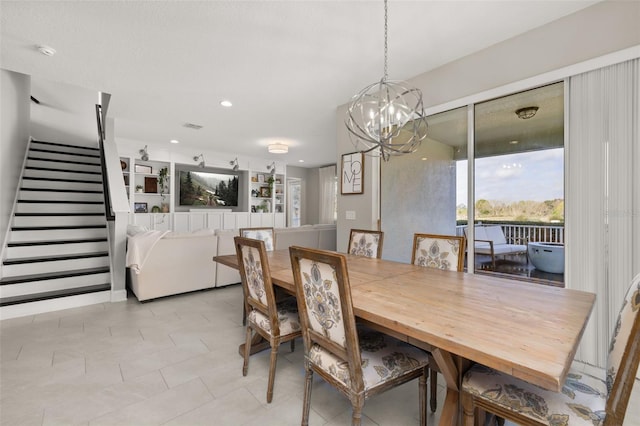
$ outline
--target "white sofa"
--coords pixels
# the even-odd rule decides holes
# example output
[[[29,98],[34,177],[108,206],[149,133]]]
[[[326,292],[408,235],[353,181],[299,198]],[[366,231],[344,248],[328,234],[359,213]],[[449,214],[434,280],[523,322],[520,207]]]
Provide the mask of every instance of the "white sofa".
[[[224,286],[239,283],[240,275],[237,270],[216,263],[211,259],[217,255],[235,254],[234,237],[240,235],[238,230],[202,230],[191,233],[169,232],[157,242],[150,251],[146,260],[140,269],[140,273],[129,270],[129,284],[136,297],[141,301],[198,290]],[[316,225],[296,228],[275,228],[276,249],[285,249],[293,245],[332,250],[336,250],[336,225]]]
[[[218,265],[212,259],[217,253],[218,239],[212,231],[198,231],[193,233],[178,233],[170,232],[156,242],[140,269],[139,274],[130,269],[130,286],[137,299],[141,301],[187,292],[216,287],[216,272]]]

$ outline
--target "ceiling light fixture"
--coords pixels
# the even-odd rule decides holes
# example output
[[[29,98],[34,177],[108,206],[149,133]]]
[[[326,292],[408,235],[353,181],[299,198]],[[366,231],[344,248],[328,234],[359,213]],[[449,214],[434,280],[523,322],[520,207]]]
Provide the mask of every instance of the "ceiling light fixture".
[[[236,156],[236,158],[228,163],[232,166],[233,166],[232,169],[233,171],[237,171],[239,168],[238,158]]]
[[[369,85],[353,97],[349,106],[345,123],[351,139],[357,150],[362,152],[380,156],[387,162],[391,155],[398,155],[415,152],[426,135],[428,127],[423,108],[422,93],[418,88],[411,87],[407,82],[388,80],[387,54],[388,50],[387,35],[388,25],[387,0],[384,0],[384,74],[380,81]]]
[[[275,175],[276,171],[276,167],[275,162],[271,162],[273,163],[267,166],[267,170],[269,171],[271,175]]]
[[[193,157],[193,158],[195,162],[199,162],[198,165],[200,168],[204,168],[205,166],[205,160],[203,154],[201,154]]]
[[[288,153],[288,145],[281,143],[273,143],[269,145],[268,146],[268,151],[269,153],[278,154],[283,154]]]
[[[37,50],[41,53],[46,56],[53,56],[56,54],[56,50],[53,48],[49,46],[43,45],[38,45],[37,48]]]
[[[535,116],[539,108],[540,107],[534,106],[529,106],[531,107],[527,107],[521,108],[515,111],[516,115],[521,119],[529,119]]]
[[[174,144],[178,144],[179,142],[179,141],[175,139],[171,139],[173,140],[170,140],[170,143]]]
[[[147,145],[146,144],[144,148],[139,150],[139,154],[141,155],[141,160],[144,161],[148,161],[149,159],[149,157],[147,149]]]
[[[224,100],[220,102],[220,105],[224,107],[230,107],[234,104],[228,100]]]

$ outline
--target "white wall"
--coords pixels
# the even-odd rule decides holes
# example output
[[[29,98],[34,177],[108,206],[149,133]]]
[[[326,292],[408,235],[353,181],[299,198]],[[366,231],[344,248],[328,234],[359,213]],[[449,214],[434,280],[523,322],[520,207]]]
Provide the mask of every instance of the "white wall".
[[[429,114],[465,105],[468,101],[461,99],[564,67],[640,44],[640,2],[605,1],[496,45],[415,77],[409,81],[422,90],[426,107],[431,109]],[[361,195],[338,196],[337,247],[346,247],[349,229],[354,227],[375,228],[378,217],[377,195],[378,191],[378,170],[371,158],[365,157],[365,193]],[[340,155],[355,151],[344,125],[347,104],[338,107],[336,112],[337,132],[337,163],[340,164]],[[356,220],[346,220],[344,213],[349,210],[356,212]],[[416,55],[421,52],[416,48]]]
[[[0,92],[1,96],[0,113],[0,238],[4,241],[10,223],[12,211],[26,150],[29,142],[30,98],[30,90],[31,80],[29,76],[2,69],[0,73]]]

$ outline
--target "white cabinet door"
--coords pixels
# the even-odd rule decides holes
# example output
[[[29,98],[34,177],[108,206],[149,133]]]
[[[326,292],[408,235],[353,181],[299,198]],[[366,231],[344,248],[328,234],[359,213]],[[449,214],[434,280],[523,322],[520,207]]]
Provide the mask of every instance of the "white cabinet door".
[[[177,232],[188,232],[190,228],[190,213],[184,213],[174,213],[174,230]]]

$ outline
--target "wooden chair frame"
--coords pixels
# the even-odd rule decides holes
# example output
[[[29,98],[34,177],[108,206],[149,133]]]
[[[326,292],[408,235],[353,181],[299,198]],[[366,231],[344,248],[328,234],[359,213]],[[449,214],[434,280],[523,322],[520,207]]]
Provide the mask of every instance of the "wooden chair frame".
[[[426,238],[448,240],[455,240],[459,241],[460,247],[458,258],[457,267],[457,271],[462,272],[464,269],[465,243],[465,238],[462,236],[445,235],[431,234],[415,233],[414,235],[412,253],[411,264],[415,264],[416,256],[416,250],[418,242],[418,238]]]
[[[351,402],[353,411],[352,416],[352,425],[360,425],[363,406],[367,398],[419,377],[420,399],[420,413],[421,425],[426,425],[426,377],[428,373],[427,368],[414,370],[389,380],[385,383],[365,391],[361,360],[361,356],[355,318],[351,296],[351,292],[345,256],[335,252],[291,246],[290,253],[294,279],[297,293],[298,307],[302,329],[302,334],[305,345],[305,384],[302,425],[308,425],[313,372],[317,374],[347,397]],[[299,263],[302,258],[330,265],[335,269],[346,336],[346,347],[342,347],[323,335],[312,330],[309,324],[309,315],[304,294],[302,277]],[[347,364],[351,380],[352,387],[345,386],[312,362],[309,357],[309,350],[313,344],[317,344],[334,355]]]
[[[416,257],[416,250],[418,243],[418,238],[427,238],[449,240],[458,240],[460,243],[460,251],[457,264],[457,271],[462,272],[464,268],[465,238],[460,236],[455,236],[432,234],[415,233],[414,235],[412,253],[411,264],[414,264]],[[430,357],[430,407],[432,412],[435,412],[437,408],[437,374],[439,371],[432,357]]]
[[[626,411],[634,383],[640,360],[640,308],[636,313],[628,340],[620,363],[620,367],[616,376],[607,400],[605,408],[606,415],[603,426],[619,426],[623,424]],[[510,411],[494,404],[490,401],[474,395],[468,392],[462,391],[461,396],[464,418],[463,425],[472,426],[476,423],[474,418],[476,409],[482,410],[525,426],[543,426],[547,424],[537,422],[516,412]]]
[[[347,253],[350,253],[351,248],[354,238],[354,234],[359,233],[378,235],[379,239],[379,243],[377,249],[376,258],[380,259],[382,256],[384,233],[383,231],[372,230],[356,229],[350,229],[350,235],[348,244]]]
[[[253,227],[249,228],[239,228],[239,236],[245,238],[244,231],[271,231],[272,241],[274,251],[276,244],[276,239],[275,232],[273,227]],[[245,304],[243,304],[243,325],[246,325],[246,320],[247,308]]]
[[[269,318],[272,333],[268,333],[250,321],[246,321],[246,340],[244,351],[243,376],[247,376],[252,339],[252,330],[269,342],[271,349],[267,395],[266,399],[269,404],[272,400],[278,349],[281,343],[291,341],[291,352],[295,347],[294,339],[301,336],[301,332],[293,333],[281,337],[280,332],[276,300],[272,283],[266,249],[263,241],[249,238],[236,237],[234,238],[245,302],[245,309],[247,313],[255,309]],[[259,250],[266,300],[266,305],[259,300],[252,297],[248,287],[244,260],[242,253],[242,246],[252,247]]]

